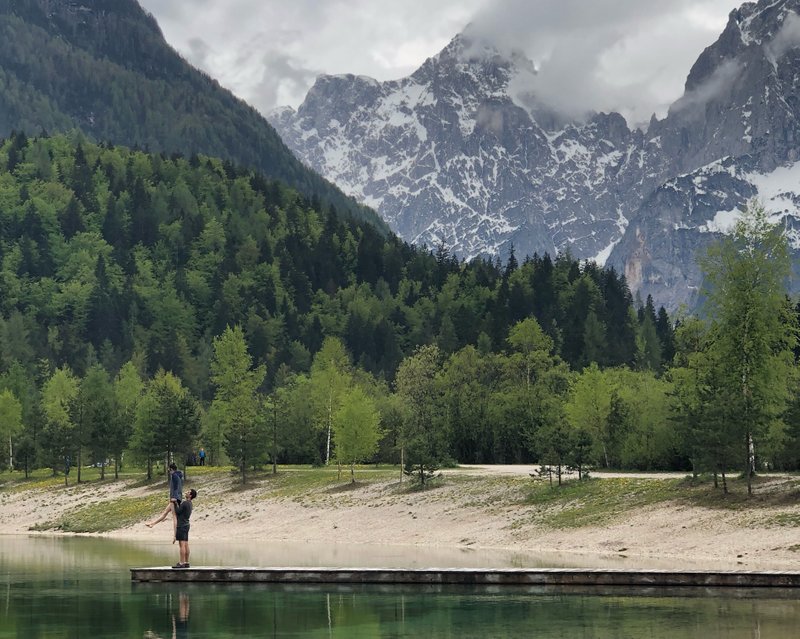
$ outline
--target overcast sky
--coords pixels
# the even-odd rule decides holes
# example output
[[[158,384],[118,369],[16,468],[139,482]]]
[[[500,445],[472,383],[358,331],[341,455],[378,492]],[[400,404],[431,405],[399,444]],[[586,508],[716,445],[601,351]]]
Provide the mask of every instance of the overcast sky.
[[[669,103],[681,96],[687,73],[701,51],[715,41],[727,22],[727,14],[741,3],[729,0],[140,0],[141,4],[156,17],[169,43],[190,61],[264,113],[278,105],[298,106],[317,74],[355,73],[385,80],[407,76],[427,58],[437,53],[468,24],[498,43],[523,49],[539,67],[538,90],[577,109],[622,111],[630,120],[646,121],[653,112],[663,115]]]

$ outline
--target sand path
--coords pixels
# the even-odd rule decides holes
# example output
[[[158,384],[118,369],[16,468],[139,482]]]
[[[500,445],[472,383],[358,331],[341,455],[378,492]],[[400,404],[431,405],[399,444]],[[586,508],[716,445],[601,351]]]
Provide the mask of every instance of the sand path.
[[[319,545],[338,544],[365,548],[365,556],[399,545],[421,549],[486,550],[564,558],[561,565],[603,566],[624,565],[650,568],[800,569],[800,506],[794,492],[777,506],[760,506],[752,510],[707,508],[668,503],[646,506],[598,526],[558,529],[543,524],[541,507],[524,503],[534,466],[477,466],[445,471],[455,478],[427,491],[399,492],[398,482],[360,482],[354,487],[337,484],[326,490],[278,498],[256,485],[242,489],[229,478],[204,480],[192,522],[192,541],[199,543],[271,543]],[[156,487],[121,487],[121,483],[93,484],[59,489],[50,493],[0,490],[0,534],[29,534],[30,527],[86,504],[113,499],[120,495],[135,496],[152,495]],[[149,529],[141,523],[110,533],[110,537],[151,541],[163,539],[168,528]],[[655,480],[685,476],[664,472],[660,474],[623,474],[627,477],[644,477]],[[458,480],[458,475],[482,480]],[[787,482],[786,478],[775,477],[775,482]],[[143,513],[142,521],[152,513]]]

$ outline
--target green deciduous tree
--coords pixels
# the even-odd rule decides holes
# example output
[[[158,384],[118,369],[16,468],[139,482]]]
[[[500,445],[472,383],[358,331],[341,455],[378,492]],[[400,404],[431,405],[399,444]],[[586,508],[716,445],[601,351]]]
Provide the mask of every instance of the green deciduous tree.
[[[0,454],[0,467],[5,466],[13,469],[14,461],[14,439],[21,433],[23,425],[22,420],[22,405],[10,390],[5,389],[0,392],[0,444],[2,448],[8,455]]]
[[[380,415],[376,407],[375,401],[360,387],[356,386],[347,392],[340,407],[334,415],[333,424],[336,456],[340,463],[350,464],[351,473],[351,482],[355,483],[354,464],[369,460],[377,451],[382,432],[380,428]]]
[[[537,441],[541,432],[546,428],[551,432],[560,430],[564,415],[564,396],[568,389],[568,369],[558,356],[554,356],[554,342],[542,329],[534,318],[528,318],[512,327],[508,340],[513,349],[509,362],[514,373],[515,390],[520,399],[517,403],[524,407],[524,416],[521,421],[521,434],[532,452],[537,452]]]
[[[54,472],[61,467],[65,469],[65,484],[67,483],[70,464],[75,461],[71,458],[80,449],[80,445],[75,438],[75,426],[73,422],[70,407],[77,396],[79,387],[79,381],[68,367],[63,367],[55,371],[44,384],[42,391],[42,407],[46,422],[43,445],[43,449]]]
[[[137,405],[135,426],[131,444],[132,449],[147,463],[148,479],[152,478],[152,463],[160,458],[166,465],[175,456],[182,457],[191,447],[199,432],[200,422],[200,412],[196,401],[182,384],[180,379],[171,373],[160,370],[148,384],[145,393]]]
[[[44,421],[42,417],[39,392],[33,374],[18,362],[13,361],[9,369],[0,376],[0,389],[9,390],[20,403],[22,411],[22,431],[15,436],[14,443],[14,466],[23,468],[27,477],[30,470],[34,469],[36,463],[41,444],[41,429]]]
[[[122,455],[133,433],[136,416],[137,408],[143,394],[145,386],[133,362],[129,360],[122,368],[114,381],[114,386],[113,390],[117,408],[116,420],[113,426],[115,430],[115,436],[112,442],[111,451],[114,455],[115,467],[115,478],[117,478],[122,464]]]
[[[230,460],[241,470],[242,483],[246,483],[246,472],[248,464],[261,459],[266,450],[266,417],[261,409],[263,402],[258,392],[266,373],[265,366],[252,367],[252,359],[248,352],[242,329],[238,327],[228,328],[213,342],[214,353],[211,364],[211,378],[217,389],[211,408],[212,414],[223,426],[225,450]]]
[[[790,272],[790,260],[787,240],[780,226],[770,223],[763,207],[753,202],[742,213],[732,233],[710,247],[702,263],[708,292],[707,311],[713,322],[710,353],[719,385],[717,401],[732,441],[738,442],[742,468],[748,479],[748,494],[752,492],[751,477],[755,469],[755,450],[773,421],[779,418],[787,406],[794,350],[797,340],[796,319],[786,300],[786,280]]]
[[[310,377],[311,391],[311,400],[314,412],[314,421],[318,429],[325,434],[325,465],[329,463],[331,454],[333,427],[333,417],[342,405],[343,398],[351,383],[352,377],[349,357],[343,343],[338,338],[328,337],[324,341],[320,350],[315,356],[312,364]]]
[[[498,386],[500,375],[498,358],[489,353],[482,355],[475,347],[470,345],[455,353],[446,361],[442,375],[442,387],[449,437],[453,453],[458,461],[470,463],[490,463],[495,461],[494,431],[491,416],[492,400]]]
[[[437,379],[440,369],[440,351],[436,345],[420,346],[415,353],[402,361],[398,369],[395,382],[397,391],[404,403],[405,410],[403,431],[401,437],[401,458],[405,467],[411,472],[417,473],[420,483],[424,486],[426,478],[438,469],[447,456],[447,444],[444,431],[441,410],[442,404],[440,387]]]
[[[664,470],[673,467],[678,457],[679,444],[673,424],[669,418],[669,399],[671,384],[665,379],[657,377],[653,372],[636,373],[626,369],[614,369],[611,374],[615,379],[608,421],[610,444],[614,459],[620,467],[647,470]]]
[[[567,419],[573,429],[577,432],[586,432],[591,435],[594,445],[594,461],[606,467],[610,467],[611,457],[611,439],[608,427],[608,419],[611,407],[612,388],[604,373],[593,363],[574,379],[565,407]]]

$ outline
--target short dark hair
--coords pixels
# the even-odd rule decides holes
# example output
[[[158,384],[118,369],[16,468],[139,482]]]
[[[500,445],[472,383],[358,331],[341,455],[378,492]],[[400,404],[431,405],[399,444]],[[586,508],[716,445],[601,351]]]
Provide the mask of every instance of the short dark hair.
[[[177,470],[177,467],[175,463],[174,462],[170,464],[169,467],[172,470]]]
[[[191,498],[192,499],[196,498],[197,494],[197,491],[194,489],[190,489],[189,494]]]

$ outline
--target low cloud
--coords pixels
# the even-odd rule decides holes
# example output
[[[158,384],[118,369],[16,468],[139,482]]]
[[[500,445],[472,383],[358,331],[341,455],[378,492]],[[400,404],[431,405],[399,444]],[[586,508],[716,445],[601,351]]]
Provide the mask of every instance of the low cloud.
[[[708,103],[725,94],[731,87],[734,81],[742,71],[742,64],[736,60],[726,60],[716,68],[709,78],[691,91],[687,92],[671,107],[670,112],[684,112],[701,109]]]
[[[489,0],[403,0],[291,0],[139,0],[158,20],[168,41],[188,59],[264,113],[279,105],[298,106],[319,72],[332,74],[347,73],[370,76],[380,80],[396,79],[412,73],[427,57],[434,55],[461,31],[472,15]]]
[[[619,111],[631,121],[647,120],[654,111],[662,113],[682,91],[686,75],[700,52],[715,40],[724,26],[726,14],[742,0],[591,0],[419,0],[295,0],[291,2],[254,0],[139,0],[156,16],[169,42],[194,63],[265,113],[278,104],[298,105],[319,71],[326,73],[353,73],[385,80],[407,76],[428,57],[435,55],[471,21],[476,34],[504,47],[522,50],[536,63],[538,73],[525,89],[551,108],[576,116],[592,111]]]
[[[719,7],[728,5],[730,0],[667,0],[657,3],[638,0],[562,0],[556,3],[551,0],[493,0],[474,18],[469,34],[490,42],[507,53],[513,48],[525,51],[535,64],[537,73],[518,80],[516,91],[569,118],[578,119],[596,111],[619,111],[633,124],[645,123],[654,112],[663,115],[671,102],[680,95],[687,74],[698,54],[715,39],[724,25],[724,12]],[[723,17],[714,21],[698,10],[699,5],[717,9],[715,15]]]
[[[276,50],[272,50],[263,55],[262,62],[262,78],[253,88],[251,93],[253,103],[260,105],[269,105],[266,109],[296,101],[298,95],[304,95],[310,85],[321,71],[308,68],[299,60]]]
[[[193,65],[205,71],[209,71],[208,64],[209,58],[212,54],[212,50],[209,44],[200,38],[191,38],[188,42],[187,60]]]
[[[782,27],[772,41],[765,45],[765,51],[769,58],[774,62],[778,60],[788,51],[793,48],[800,46],[800,16],[793,12],[789,12],[784,20]]]

